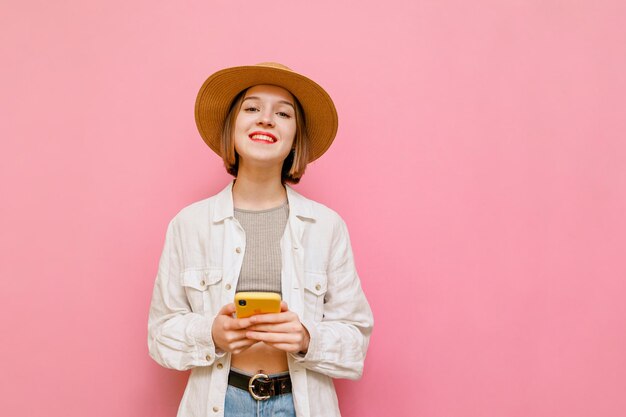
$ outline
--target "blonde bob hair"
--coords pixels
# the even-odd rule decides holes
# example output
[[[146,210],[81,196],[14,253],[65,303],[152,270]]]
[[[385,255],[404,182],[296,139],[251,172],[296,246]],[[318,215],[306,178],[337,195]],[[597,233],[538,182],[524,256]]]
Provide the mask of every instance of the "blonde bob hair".
[[[300,180],[304,173],[309,159],[309,143],[306,131],[306,125],[304,113],[300,104],[296,97],[292,95],[294,99],[296,124],[296,132],[293,144],[293,148],[284,161],[281,173],[281,180],[283,184],[288,183],[297,184]],[[233,135],[235,123],[246,93],[248,89],[240,92],[233,100],[227,115],[224,121],[221,137],[221,155],[227,172],[236,177],[238,173],[239,157],[235,149],[235,143]]]

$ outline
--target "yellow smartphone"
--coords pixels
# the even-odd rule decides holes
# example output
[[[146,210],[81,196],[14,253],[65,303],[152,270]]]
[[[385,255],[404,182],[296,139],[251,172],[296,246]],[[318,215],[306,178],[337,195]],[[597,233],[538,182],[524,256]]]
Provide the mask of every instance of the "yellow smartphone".
[[[235,296],[236,318],[246,318],[253,315],[271,313],[276,313],[280,312],[280,308],[281,298],[279,294],[271,292],[238,292]]]

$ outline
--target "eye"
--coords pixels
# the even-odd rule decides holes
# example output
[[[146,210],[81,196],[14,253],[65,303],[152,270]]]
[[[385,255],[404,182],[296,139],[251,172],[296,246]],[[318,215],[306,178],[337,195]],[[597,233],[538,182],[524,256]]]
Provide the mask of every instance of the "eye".
[[[248,106],[250,107],[244,107],[243,111],[244,110],[246,112],[258,112],[259,110],[259,108],[252,106]]]
[[[289,113],[283,112],[277,112],[277,115],[284,118],[290,118],[292,117]]]

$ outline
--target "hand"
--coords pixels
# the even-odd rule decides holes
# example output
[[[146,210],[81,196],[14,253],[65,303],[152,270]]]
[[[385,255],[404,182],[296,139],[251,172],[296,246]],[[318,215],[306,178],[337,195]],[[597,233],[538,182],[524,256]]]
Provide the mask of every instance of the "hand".
[[[245,336],[248,340],[261,341],[282,351],[295,353],[299,352],[306,353],[308,349],[310,338],[309,333],[300,321],[296,313],[288,310],[287,304],[283,301],[281,304],[281,312],[273,314],[263,314],[252,316],[249,319],[251,324],[245,332]]]
[[[233,318],[233,314],[235,311],[235,306],[233,302],[222,307],[218,314],[214,320],[212,328],[212,335],[215,345],[225,351],[235,354],[239,354],[259,341],[251,339],[246,337],[246,330],[250,325],[250,318],[241,319]]]

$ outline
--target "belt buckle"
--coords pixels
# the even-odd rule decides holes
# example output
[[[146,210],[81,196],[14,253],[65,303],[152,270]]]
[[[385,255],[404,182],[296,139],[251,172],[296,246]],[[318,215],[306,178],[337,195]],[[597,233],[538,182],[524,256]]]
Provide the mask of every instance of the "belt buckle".
[[[259,373],[251,377],[248,384],[248,390],[252,397],[256,400],[260,401],[269,399],[271,397],[270,392],[270,386],[265,387],[263,384],[267,384],[270,380],[269,376],[265,374]],[[256,389],[260,389],[259,393],[255,392]],[[256,382],[260,383],[255,386]]]

